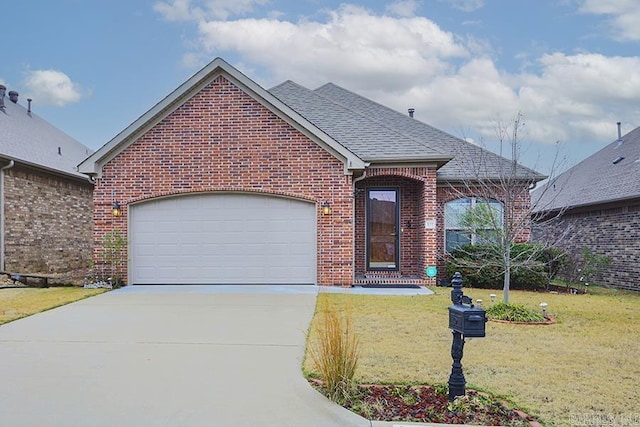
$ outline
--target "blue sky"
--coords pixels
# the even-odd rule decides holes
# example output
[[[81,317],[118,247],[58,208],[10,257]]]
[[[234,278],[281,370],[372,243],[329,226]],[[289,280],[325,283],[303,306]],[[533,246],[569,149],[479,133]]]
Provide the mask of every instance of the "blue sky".
[[[623,134],[640,125],[640,3],[635,0],[435,0],[358,1],[298,0],[34,0],[3,2],[3,49],[0,64],[0,82],[19,92],[21,104],[33,97],[33,111],[93,149],[99,148],[212,59],[222,57],[267,89],[289,78],[312,89],[330,81],[403,112],[410,106],[416,109],[415,118],[498,151],[496,128],[509,123],[520,111],[526,124],[521,133],[523,163],[547,174],[557,148],[569,167],[617,138],[616,122],[621,120]]]

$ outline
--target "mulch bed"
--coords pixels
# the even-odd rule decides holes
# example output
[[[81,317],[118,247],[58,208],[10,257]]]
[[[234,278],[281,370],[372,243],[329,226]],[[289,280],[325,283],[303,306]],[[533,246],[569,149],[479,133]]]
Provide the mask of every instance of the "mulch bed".
[[[509,408],[500,401],[485,394],[472,390],[468,390],[465,397],[457,399],[453,402],[448,402],[448,396],[445,390],[431,386],[411,385],[358,385],[354,398],[343,404],[344,407],[370,420],[383,421],[428,422],[450,424],[478,424],[488,426],[539,426],[535,420],[521,411]],[[317,380],[310,380],[312,385],[322,393],[326,395],[322,387],[322,382]]]

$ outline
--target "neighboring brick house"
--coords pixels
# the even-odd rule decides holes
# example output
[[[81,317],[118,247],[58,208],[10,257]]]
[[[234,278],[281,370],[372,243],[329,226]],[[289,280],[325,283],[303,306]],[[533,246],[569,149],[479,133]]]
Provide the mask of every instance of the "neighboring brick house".
[[[218,57],[82,163],[79,170],[95,178],[94,209],[95,260],[101,260],[103,235],[114,231],[127,236],[128,250],[121,273],[129,284],[267,283],[336,285],[349,286],[355,283],[424,284],[426,266],[441,265],[447,239],[455,240],[459,231],[445,225],[445,203],[462,200],[451,189],[470,177],[462,167],[465,159],[487,159],[489,177],[511,166],[508,160],[330,83],[313,91],[288,81],[268,91]],[[523,190],[542,176],[520,166]],[[110,214],[114,205],[121,207],[120,216]],[[473,194],[463,200],[471,203]]]
[[[618,139],[560,175],[550,184],[531,193],[536,205],[534,213],[537,223],[533,228],[533,240],[549,243],[565,249],[575,255],[579,255],[586,246],[595,254],[607,256],[612,262],[593,278],[593,283],[640,291],[640,261],[640,127],[622,136],[618,125]]]
[[[67,273],[87,268],[93,251],[92,227],[92,198],[93,184],[83,175],[77,171],[77,165],[91,153],[88,148],[53,126],[31,111],[30,101],[27,109],[18,102],[18,94],[14,91],[9,92],[9,99],[5,96],[6,88],[0,84],[0,270],[15,273]]]

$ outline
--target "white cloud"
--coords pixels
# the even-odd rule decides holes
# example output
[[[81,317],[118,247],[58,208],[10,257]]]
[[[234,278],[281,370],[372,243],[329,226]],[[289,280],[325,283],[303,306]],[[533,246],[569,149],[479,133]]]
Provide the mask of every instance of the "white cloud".
[[[232,21],[213,21],[203,22],[199,25],[202,47],[208,57],[215,56],[223,52],[238,52],[244,61],[263,66],[271,71],[274,82],[297,77],[304,84],[313,85],[332,80],[338,83],[348,84],[354,89],[379,86],[381,81],[386,79],[385,86],[391,89],[404,87],[446,72],[451,68],[449,61],[469,56],[469,52],[454,35],[441,29],[433,22],[423,17],[399,18],[375,15],[361,7],[345,5],[336,10],[328,12],[327,22],[305,20],[295,23],[285,21],[264,19],[248,19]]]
[[[27,73],[24,84],[29,93],[29,97],[35,98],[40,105],[53,105],[61,107],[68,104],[78,102],[82,97],[82,92],[80,86],[72,81],[65,73],[55,70],[34,70]]]
[[[419,4],[416,0],[396,0],[396,1],[386,6],[386,11],[391,14],[398,16],[405,17],[410,17],[415,16],[415,13],[418,8]]]
[[[210,19],[227,19],[232,16],[243,15],[252,12],[255,6],[267,4],[267,0],[204,0],[200,2],[193,0],[169,0],[155,3],[153,7],[155,11],[161,14],[166,20],[173,21],[203,20]]]
[[[578,11],[586,14],[607,15],[610,17],[607,21],[608,32],[616,39],[620,41],[636,41],[640,40],[640,27],[637,22],[640,22],[640,3],[636,0],[581,0]]]

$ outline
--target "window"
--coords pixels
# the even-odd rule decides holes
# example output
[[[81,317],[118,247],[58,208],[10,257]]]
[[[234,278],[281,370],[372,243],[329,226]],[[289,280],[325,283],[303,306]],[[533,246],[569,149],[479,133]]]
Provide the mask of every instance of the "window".
[[[445,204],[445,248],[446,252],[451,252],[458,247],[469,244],[480,244],[494,241],[499,235],[498,230],[502,228],[503,220],[503,207],[501,203],[497,201],[478,198],[462,198],[451,201]],[[470,216],[471,212],[474,212],[474,217],[479,219],[473,220]]]

